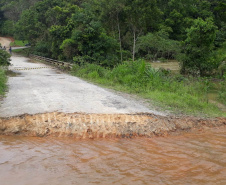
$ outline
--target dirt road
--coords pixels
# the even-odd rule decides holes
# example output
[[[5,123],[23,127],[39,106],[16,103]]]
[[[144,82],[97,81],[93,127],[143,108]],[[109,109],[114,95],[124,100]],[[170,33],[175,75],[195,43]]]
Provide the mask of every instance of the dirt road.
[[[0,42],[2,47],[4,47],[4,45],[7,49],[7,52],[10,46],[10,44],[12,41],[10,38],[0,37]],[[22,47],[12,47],[12,50],[21,49],[28,48],[29,46],[28,47],[26,46]]]
[[[9,38],[0,37],[0,42],[3,48],[5,46],[7,48],[9,48],[11,41]]]
[[[123,113],[152,113],[160,115],[164,115],[161,113],[150,109],[141,104],[141,103],[130,98],[120,96],[100,87],[88,83],[76,77],[64,74],[53,68],[41,63],[31,63],[28,58],[17,56],[12,56],[12,65],[8,68],[15,73],[8,79],[9,91],[1,103],[0,112],[0,117],[5,117],[14,116],[27,113],[32,114],[58,111],[68,113],[78,112],[89,113],[102,113],[106,114]]]

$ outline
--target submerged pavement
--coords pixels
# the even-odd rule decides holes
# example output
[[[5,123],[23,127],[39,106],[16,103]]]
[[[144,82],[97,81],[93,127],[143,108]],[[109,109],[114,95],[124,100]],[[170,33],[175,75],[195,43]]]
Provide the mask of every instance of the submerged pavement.
[[[6,117],[15,116],[23,114],[33,114],[51,112],[57,112],[72,113],[76,112],[85,113],[112,114],[118,113],[122,114],[139,113],[153,113],[159,115],[163,115],[163,113],[153,110],[151,110],[140,102],[132,99],[128,96],[122,96],[105,89],[89,83],[76,77],[63,73],[54,68],[41,63],[32,62],[27,58],[19,56],[12,56],[12,65],[8,68],[15,74],[9,77],[8,84],[9,88],[5,98],[0,103],[0,117]]]

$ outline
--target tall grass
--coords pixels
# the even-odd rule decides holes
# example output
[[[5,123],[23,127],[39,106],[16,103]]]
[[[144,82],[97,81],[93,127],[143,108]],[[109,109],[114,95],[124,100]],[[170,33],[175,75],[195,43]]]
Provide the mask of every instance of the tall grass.
[[[77,65],[73,65],[72,74],[89,80],[117,90],[120,90],[125,92],[134,93],[148,99],[153,100],[156,104],[164,109],[171,110],[175,113],[180,113],[192,115],[203,116],[205,115],[210,116],[225,116],[226,114],[218,109],[216,106],[209,103],[207,98],[207,94],[210,87],[211,86],[206,79],[202,79],[186,78],[180,75],[171,75],[168,71],[162,70],[157,70],[153,68],[148,64],[141,60],[133,62],[125,62],[119,65],[112,69],[104,68],[98,65],[92,64],[86,64],[81,66]]]
[[[220,84],[220,88],[218,92],[218,101],[226,106],[226,76],[225,74],[224,79]]]
[[[4,70],[0,69],[0,96],[4,95],[4,93],[7,87],[6,85],[7,79],[6,75]]]
[[[30,52],[30,48],[27,48],[23,49],[19,49],[13,50],[13,53],[16,53],[23,56],[28,57],[29,57]]]

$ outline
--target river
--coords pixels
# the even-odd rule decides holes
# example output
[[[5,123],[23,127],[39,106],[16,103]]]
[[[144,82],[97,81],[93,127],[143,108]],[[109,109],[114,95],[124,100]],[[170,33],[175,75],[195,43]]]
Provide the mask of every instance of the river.
[[[223,128],[215,128],[206,130],[205,132],[201,131],[194,133],[187,133],[181,136],[174,136],[150,138],[124,139],[77,140],[62,138],[56,138],[46,137],[48,138],[0,136],[0,185],[44,185],[99,184],[103,185],[112,184],[120,185],[165,184],[213,184],[222,185],[226,184],[226,127]]]

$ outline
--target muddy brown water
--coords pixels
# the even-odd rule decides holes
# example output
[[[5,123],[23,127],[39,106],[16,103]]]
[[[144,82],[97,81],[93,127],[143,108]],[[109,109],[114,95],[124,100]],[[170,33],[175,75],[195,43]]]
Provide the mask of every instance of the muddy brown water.
[[[7,136],[0,136],[0,184],[3,185],[45,185],[96,184],[126,184],[135,185],[144,184],[216,184],[221,185],[226,184],[226,129],[225,128],[212,128],[204,131],[198,131],[195,133],[188,133],[181,136],[176,136],[149,138],[125,139],[109,139],[87,140],[75,140],[67,138],[43,138],[29,137]]]

